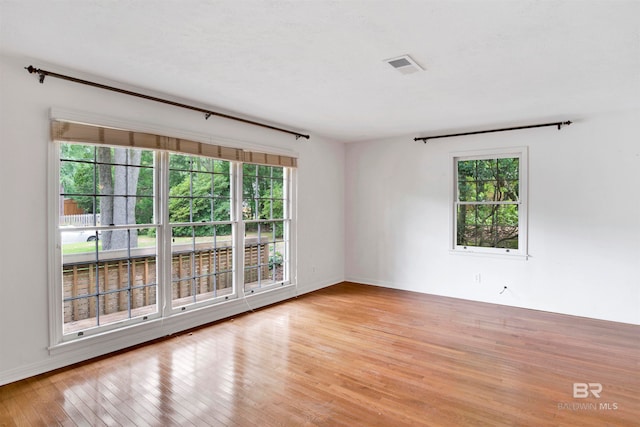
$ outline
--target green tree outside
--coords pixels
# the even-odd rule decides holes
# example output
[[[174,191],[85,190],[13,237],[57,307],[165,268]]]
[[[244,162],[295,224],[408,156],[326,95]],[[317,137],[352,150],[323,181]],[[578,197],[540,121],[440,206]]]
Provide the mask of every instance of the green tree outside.
[[[506,158],[458,161],[457,166],[458,171],[457,244],[461,246],[473,246],[518,249],[518,238],[519,158]]]

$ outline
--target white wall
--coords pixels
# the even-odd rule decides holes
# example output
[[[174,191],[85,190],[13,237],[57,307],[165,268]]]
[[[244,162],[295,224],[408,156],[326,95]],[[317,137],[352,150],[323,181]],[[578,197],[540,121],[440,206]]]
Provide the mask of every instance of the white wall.
[[[640,129],[640,110],[584,117],[560,132],[554,127],[433,140],[425,144],[411,140],[415,136],[349,144],[346,153],[346,280],[446,296],[636,324],[640,324]],[[449,237],[451,173],[450,152],[528,145],[529,158],[529,260],[450,254]],[[509,289],[500,294],[505,284]]]
[[[29,64],[89,79],[96,79],[73,70],[65,70],[36,61],[0,56],[0,240],[0,384],[16,380],[188,327],[245,311],[244,302],[202,312],[157,326],[139,330],[144,333],[131,333],[110,343],[81,348],[77,347],[49,354],[48,305],[47,183],[48,177],[49,112],[51,107],[86,112],[111,118],[137,122],[146,126],[172,129],[187,134],[208,135],[241,144],[261,145],[278,150],[296,151],[299,155],[298,184],[297,258],[298,264],[297,288],[255,297],[251,302],[254,307],[284,299],[342,281],[344,277],[344,145],[312,135],[310,140],[297,140],[292,136],[213,117],[206,121],[202,114],[48,77],[43,85],[39,84],[36,75],[29,75],[23,68]]]

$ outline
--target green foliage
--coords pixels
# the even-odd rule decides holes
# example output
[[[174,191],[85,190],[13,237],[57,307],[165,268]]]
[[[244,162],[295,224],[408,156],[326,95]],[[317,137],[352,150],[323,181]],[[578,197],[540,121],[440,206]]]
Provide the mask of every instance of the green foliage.
[[[268,265],[269,270],[273,270],[274,268],[282,265],[284,260],[283,255],[279,252],[275,252],[275,253],[269,256],[269,261]]]
[[[187,155],[171,154],[169,158],[169,199],[168,203],[170,222],[197,222],[230,221],[230,200],[231,196],[230,175],[230,163],[226,161]],[[86,213],[99,213],[100,205],[99,197],[83,196],[82,194],[102,194],[96,162],[96,147],[82,144],[61,144],[60,180],[63,192],[76,201]],[[264,220],[284,218],[284,201],[283,186],[284,168],[278,167],[248,164],[243,164],[243,215],[245,219],[260,219]],[[142,150],[136,194],[136,207],[135,212],[136,224],[153,223],[154,207],[153,203],[154,187],[154,152]],[[212,235],[214,229],[210,227],[181,227],[174,229],[174,236],[190,237],[194,233],[198,236]],[[263,223],[263,230],[269,228],[279,239],[283,234],[284,222],[278,221],[269,226]],[[155,229],[145,229],[143,234],[155,235]],[[230,234],[231,225],[217,231]]]
[[[197,157],[178,155],[171,155],[170,160],[170,169],[169,180],[170,184],[169,201],[169,210],[170,222],[197,222],[230,221],[230,180],[229,175],[230,167],[229,162]],[[174,229],[174,236],[190,236],[194,229],[190,227],[179,227]],[[194,228],[196,236],[212,235],[213,230],[211,226]],[[230,234],[230,224],[227,228]]]
[[[60,144],[60,156],[62,160],[60,164],[60,177],[61,191],[67,194],[67,197],[75,201],[81,209],[88,213],[93,213],[98,208],[94,206],[94,201],[92,197],[84,196],[80,196],[80,194],[93,194],[95,191],[95,164],[93,164],[95,157],[95,147],[86,145],[74,144]]]
[[[458,200],[463,202],[466,201],[517,201],[519,196],[519,158],[502,158],[498,159],[458,161]]]
[[[457,165],[458,173],[458,198],[459,202],[457,213],[457,244],[464,246],[497,247],[502,248],[517,248],[518,240],[518,207],[517,203],[519,199],[519,158],[505,158],[459,161]],[[492,202],[506,202],[514,204],[497,204]],[[473,202],[481,202],[487,204],[473,204]]]
[[[138,177],[137,194],[139,196],[146,196],[137,198],[136,203],[136,222],[140,224],[145,224],[153,223],[154,208],[153,203],[153,197],[154,187],[154,172],[153,168],[142,168]],[[153,166],[154,162],[154,153],[150,151],[142,151],[141,160],[141,165],[146,166]]]
[[[284,196],[283,192],[284,178],[284,168],[280,167],[245,164],[243,166],[243,215],[245,219],[259,220],[280,219],[284,219]],[[279,221],[274,223],[276,229],[275,231],[277,236],[283,236],[283,222]]]

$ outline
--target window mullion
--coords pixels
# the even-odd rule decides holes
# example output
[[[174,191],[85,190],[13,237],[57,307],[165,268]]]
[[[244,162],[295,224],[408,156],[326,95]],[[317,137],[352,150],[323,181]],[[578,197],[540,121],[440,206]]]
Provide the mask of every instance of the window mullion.
[[[234,172],[232,181],[235,185],[232,197],[232,210],[234,217],[235,223],[233,240],[236,248],[235,255],[233,259],[234,265],[234,272],[235,292],[241,297],[245,297],[244,282],[244,274],[245,264],[244,260],[245,250],[245,237],[246,233],[243,212],[243,196],[244,180],[242,163],[234,162],[232,166]]]
[[[158,293],[157,298],[158,307],[161,317],[168,317],[171,313],[171,264],[172,256],[171,239],[172,229],[169,223],[169,153],[160,151],[156,153],[156,181],[158,184],[156,190],[156,207],[158,215],[156,222],[159,223],[159,228],[156,234],[157,239],[158,263],[158,269],[157,273],[159,278],[157,288]]]

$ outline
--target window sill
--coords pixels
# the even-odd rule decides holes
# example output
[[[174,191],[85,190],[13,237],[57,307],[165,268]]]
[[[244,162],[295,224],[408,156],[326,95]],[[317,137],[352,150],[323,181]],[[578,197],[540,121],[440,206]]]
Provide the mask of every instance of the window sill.
[[[70,363],[91,358],[157,339],[180,333],[187,330],[221,320],[295,297],[297,293],[296,285],[289,283],[286,285],[256,293],[246,298],[241,297],[218,304],[195,308],[186,312],[177,313],[164,318],[157,318],[92,335],[58,343],[48,347],[49,355],[67,357],[71,359]],[[250,299],[250,305],[246,301]]]
[[[515,253],[500,252],[486,251],[481,251],[468,249],[464,250],[456,249],[450,249],[449,252],[452,255],[473,256],[482,257],[499,258],[504,259],[523,260],[523,261],[527,260],[530,256],[529,254]]]

